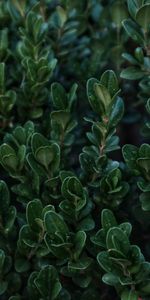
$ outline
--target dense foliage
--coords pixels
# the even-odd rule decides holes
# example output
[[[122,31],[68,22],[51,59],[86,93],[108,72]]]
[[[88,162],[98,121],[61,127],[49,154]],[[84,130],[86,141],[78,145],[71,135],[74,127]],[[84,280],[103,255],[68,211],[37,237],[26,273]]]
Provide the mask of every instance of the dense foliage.
[[[150,129],[150,0],[40,0],[0,0],[0,171],[0,299],[5,300],[101,300],[150,300],[150,147],[149,143]]]

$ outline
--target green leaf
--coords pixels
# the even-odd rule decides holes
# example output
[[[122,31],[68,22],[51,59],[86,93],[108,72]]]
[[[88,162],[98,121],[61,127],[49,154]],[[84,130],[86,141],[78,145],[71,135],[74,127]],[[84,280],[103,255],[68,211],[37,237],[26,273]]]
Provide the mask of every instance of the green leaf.
[[[95,236],[91,237],[91,241],[95,244],[104,248],[106,248],[106,235],[104,229],[102,229],[98,231]]]
[[[102,280],[104,283],[108,285],[113,286],[117,285],[119,282],[118,277],[115,275],[111,273],[105,273],[107,274],[103,275]]]
[[[76,262],[70,262],[68,263],[68,267],[69,271],[73,272],[78,271],[83,271],[87,269],[91,264],[92,263],[92,259],[89,257],[82,257],[84,258],[80,258],[80,260]]]
[[[109,119],[109,123],[111,127],[117,127],[115,126],[119,123],[123,116],[124,112],[124,104],[123,100],[119,97],[118,97],[114,104],[112,108],[112,112]]]
[[[34,108],[33,110],[29,112],[29,118],[36,119],[40,118],[41,116],[42,118],[43,113],[43,109],[41,108]]]
[[[24,15],[25,5],[25,1],[23,0],[20,4],[20,1],[18,0],[12,0],[11,2],[11,6],[13,6],[22,17]]]
[[[150,167],[150,159],[148,158],[138,158],[137,161],[138,168],[139,166],[141,170],[147,173],[149,173]]]
[[[150,211],[150,192],[146,192],[148,193],[142,193],[140,196],[140,201],[142,205],[142,209],[145,211]]]
[[[18,150],[17,156],[19,161],[19,170],[23,170],[22,169],[24,165],[25,158],[26,154],[26,146],[25,145],[21,145]]]
[[[121,22],[128,17],[128,12],[126,6],[125,7],[124,3],[118,1],[114,3],[111,8],[111,14],[113,22],[115,23],[117,27],[121,27]]]
[[[147,100],[146,108],[148,113],[150,114],[150,99]]]
[[[86,233],[83,231],[79,231],[75,234],[74,241],[74,257],[76,261],[79,257],[81,253],[82,252],[86,242]]]
[[[38,163],[34,158],[33,154],[32,153],[28,153],[30,154],[27,154],[26,158],[28,163],[30,167],[37,176],[35,177],[38,178],[39,178],[40,175],[41,178],[46,176],[47,174],[46,175],[46,170],[44,170],[44,168],[39,164]],[[37,181],[36,184],[37,189],[38,191]]]
[[[48,169],[49,165],[50,164],[51,164],[51,168],[53,172],[56,171],[59,165],[60,161],[60,148],[58,144],[54,143],[52,143],[48,140],[42,135],[38,133],[34,133],[32,137],[31,144],[32,149],[35,159],[46,168],[46,170]]]
[[[137,12],[136,15],[136,20],[139,25],[142,26],[145,31],[148,31],[150,24],[149,15],[150,17],[150,4],[146,4],[142,6],[141,6]]]
[[[85,289],[86,287],[87,289],[90,284],[92,280],[91,276],[89,275],[88,274],[83,276],[82,274],[80,275],[81,274],[77,274],[81,271],[77,271],[76,274],[72,278],[73,281],[75,285],[79,286],[80,287]],[[80,272],[82,273],[82,271]]]
[[[57,13],[59,17],[59,26],[62,27],[63,27],[65,23],[67,20],[67,14],[65,10],[60,6],[57,6]]]
[[[143,70],[142,72],[140,68],[133,67],[129,67],[125,69],[121,72],[121,75],[120,73],[121,78],[129,80],[137,80],[142,78],[145,74],[145,73]]]
[[[145,280],[148,276],[150,273],[150,263],[148,262],[143,262],[140,264],[140,268],[138,272],[135,276],[136,283],[137,282],[141,282]]]
[[[32,230],[36,232],[39,232],[40,230],[39,225],[38,227],[37,218],[42,219],[42,213],[43,207],[41,201],[39,199],[35,199],[35,200],[29,202],[27,206],[26,213],[27,221],[31,229]]]
[[[62,194],[66,199],[71,201],[73,204],[76,211],[79,211],[85,206],[86,202],[86,194],[82,186],[81,182],[77,178],[73,176],[74,177],[66,177],[63,182],[62,185],[61,190]]]
[[[44,299],[51,300],[55,300],[59,294],[61,290],[61,285],[59,281],[58,275],[56,269],[52,266],[45,266],[39,273],[35,279],[34,282],[40,293]]]
[[[139,63],[140,62],[142,64],[144,64],[144,53],[142,47],[137,47],[135,50],[135,56]]]
[[[55,207],[53,205],[49,204],[45,206],[42,211],[42,219],[43,219],[45,214],[47,213],[45,212],[54,211],[55,211]]]
[[[143,261],[144,258],[139,247],[135,245],[132,245],[130,248],[130,254],[132,262],[134,262],[134,264],[137,264]]]
[[[41,147],[48,146],[52,145],[51,144],[42,134],[38,133],[34,133],[32,136],[31,143],[32,152],[33,152],[35,156],[36,151]]]
[[[103,103],[101,103],[95,93],[95,84],[99,84],[99,81],[97,79],[93,78],[92,78],[87,81],[87,93],[89,102],[93,110],[94,111],[98,113],[99,114],[104,114],[104,110]]]
[[[138,2],[140,2],[138,0],[134,0],[130,1],[132,0],[127,0],[128,8],[129,12],[134,19],[135,19],[136,14],[140,6]]]
[[[120,223],[119,227],[129,238],[130,235],[132,230],[132,226],[130,223],[126,222],[125,222],[121,224]]]
[[[22,241],[28,246],[32,248],[36,247],[38,243],[38,239],[39,239],[38,235],[36,235],[36,233],[32,231],[28,225],[23,225],[20,230],[19,235],[19,239]]]
[[[123,26],[124,27],[126,31],[129,36],[130,37],[141,45],[142,44],[143,46],[144,42],[144,36],[142,31],[140,27],[141,26],[139,26],[134,22],[130,19],[127,19],[122,22]]]
[[[112,272],[113,274],[113,267],[112,263],[109,258],[109,254],[105,251],[100,252],[97,256],[97,260],[99,264],[102,268],[103,269],[107,272],[110,273]]]
[[[125,264],[127,263],[128,265],[129,261],[126,260],[126,256],[119,250],[115,249],[108,249],[110,258],[112,261],[113,263],[113,260],[116,264],[116,265],[121,263]],[[114,246],[112,243],[112,247]]]
[[[40,294],[34,282],[35,279],[37,278],[38,272],[35,272],[35,271],[31,273],[28,279],[27,288],[29,296],[31,299],[39,300]]]
[[[18,164],[18,160],[15,152],[13,148],[7,144],[5,143],[1,145],[0,150],[0,160],[2,164],[3,165],[10,169],[11,170],[16,171]]]
[[[112,248],[113,249],[115,249],[121,252],[126,255],[127,255],[130,249],[130,245],[129,240],[127,236],[121,229],[117,227],[112,227],[114,228],[110,228],[107,234],[106,241],[107,246],[108,250]]]
[[[70,250],[73,246],[73,244],[69,242],[64,242],[62,241],[62,237],[60,237],[60,234],[57,234],[53,239],[49,236],[51,235],[46,234],[44,239],[47,246],[50,251],[50,253],[52,253],[54,257],[56,257],[60,260],[68,260],[70,256]]]
[[[64,238],[69,234],[69,230],[68,227],[61,216],[53,211],[50,211],[45,214],[44,219],[45,226],[47,233],[51,236],[55,236],[53,235],[58,234],[62,235]]]
[[[53,104],[57,109],[61,110],[65,110],[67,108],[68,102],[66,93],[62,85],[58,83],[53,83],[51,86],[51,91]]]
[[[136,58],[132,55],[128,53],[124,53],[123,52],[122,57],[130,63],[134,65],[138,65],[138,63],[137,59],[134,59]]]
[[[10,200],[10,196],[8,188],[5,182],[1,180],[0,181],[0,212],[3,213],[7,213],[8,208],[9,206]]]
[[[101,84],[99,84],[95,83],[94,90],[97,97],[104,109],[104,112],[107,113],[107,109],[108,109],[111,103],[111,98],[110,94],[107,89],[106,87]]]
[[[12,206],[10,206],[7,212],[7,218],[5,222],[5,233],[7,234],[12,230],[17,214],[17,212],[16,207]]]
[[[138,148],[136,146],[132,145],[129,145],[127,144],[123,146],[122,151],[124,159],[130,169],[134,171],[134,170],[138,169],[137,168],[136,160],[138,156]]]
[[[123,291],[123,293],[121,295],[121,300],[138,300],[139,296],[137,292],[133,290],[127,290]]]
[[[68,95],[69,103],[70,104],[68,104],[70,109],[71,109],[73,104],[76,99],[76,93],[78,86],[76,83],[74,83],[69,91]]]
[[[17,259],[16,257],[15,264],[15,269],[18,273],[27,272],[30,268],[30,263],[26,258],[22,257],[18,257]]]
[[[50,146],[42,146],[44,147],[40,147],[39,150],[38,148],[35,154],[36,156],[36,160],[42,164],[47,170],[49,165],[53,160],[54,156],[53,150],[52,152],[52,147]]]
[[[93,217],[88,216],[90,217],[86,217],[80,221],[77,227],[77,228],[81,230],[81,229],[85,231],[89,231],[93,229],[94,229],[95,225],[95,223],[93,219],[91,218]]]
[[[112,98],[114,96],[119,89],[118,80],[115,73],[111,70],[108,70],[104,72],[101,77],[100,81],[101,85],[105,86],[109,92]]]
[[[101,220],[102,226],[106,233],[107,233],[110,228],[118,225],[117,224],[114,214],[111,211],[107,209],[103,209],[101,216]]]
[[[139,149],[139,156],[141,156],[143,158],[149,158],[150,152],[150,145],[145,143],[141,145]]]
[[[51,119],[53,123],[51,124],[56,124],[60,125],[63,130],[65,130],[69,121],[70,121],[70,113],[62,110],[60,111],[53,111],[51,114]]]
[[[146,192],[150,192],[150,183],[145,181],[146,180],[141,179],[141,180],[137,182],[137,184],[141,191]]]

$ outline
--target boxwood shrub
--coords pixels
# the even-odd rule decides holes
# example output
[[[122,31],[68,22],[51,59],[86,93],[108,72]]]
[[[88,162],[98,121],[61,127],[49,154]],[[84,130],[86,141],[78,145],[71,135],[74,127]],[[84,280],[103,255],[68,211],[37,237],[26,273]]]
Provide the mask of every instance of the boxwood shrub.
[[[0,0],[0,7],[0,300],[7,300],[150,300],[150,143],[150,6],[150,0],[40,0]]]

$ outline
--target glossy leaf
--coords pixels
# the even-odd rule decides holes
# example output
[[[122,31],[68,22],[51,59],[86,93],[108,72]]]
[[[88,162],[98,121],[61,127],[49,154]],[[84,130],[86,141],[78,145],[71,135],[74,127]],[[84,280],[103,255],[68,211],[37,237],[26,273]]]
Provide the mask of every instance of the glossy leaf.
[[[52,266],[46,266],[41,270],[37,276],[34,281],[36,286],[40,292],[41,296],[47,299],[55,300],[59,294],[61,289],[61,285],[59,281],[56,269]]]
[[[138,24],[142,26],[145,31],[147,31],[149,27],[150,23],[149,22],[150,6],[150,4],[146,4],[142,6],[141,6],[137,12],[136,15],[136,20]]]

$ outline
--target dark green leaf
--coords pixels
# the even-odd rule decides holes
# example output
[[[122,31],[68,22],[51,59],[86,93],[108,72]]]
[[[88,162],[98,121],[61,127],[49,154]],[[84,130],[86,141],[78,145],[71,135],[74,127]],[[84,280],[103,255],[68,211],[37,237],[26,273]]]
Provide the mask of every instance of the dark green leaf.
[[[59,281],[58,276],[56,269],[52,266],[45,266],[39,273],[35,279],[34,282],[40,293],[44,299],[51,300],[55,300],[59,294],[61,290],[61,285]]]
[[[101,77],[100,82],[101,84],[107,88],[112,98],[114,96],[119,89],[118,81],[116,76],[114,72],[112,70],[108,70],[104,72]]]
[[[140,25],[139,27],[136,23],[129,19],[127,19],[123,21],[123,25],[126,31],[129,36],[130,37],[137,42],[141,44],[145,43],[144,42],[144,36],[141,30]]]
[[[116,226],[117,224],[114,214],[109,210],[108,209],[104,209],[102,212],[101,219],[102,226],[106,233],[107,233],[110,228]]]
[[[63,220],[61,216],[53,211],[50,211],[46,213],[44,218],[45,226],[45,227],[47,231],[50,236],[52,235],[52,236],[56,234],[60,234],[61,235],[65,238],[66,234],[67,236],[69,232],[69,230],[66,224]]]
[[[32,230],[36,232],[39,232],[40,229],[37,222],[38,217],[40,219],[42,219],[42,213],[43,207],[41,201],[38,199],[34,199],[36,200],[31,201],[28,203],[26,213],[27,217],[27,221],[31,229]]]
[[[142,78],[145,74],[146,73],[139,68],[133,67],[129,67],[125,69],[121,72],[120,76],[122,76],[120,77],[128,80],[137,80]]]
[[[150,4],[146,4],[142,6],[138,9],[138,10],[136,14],[136,20],[139,25],[142,26],[145,31],[147,31],[149,29],[150,23],[149,19],[150,11]]]

